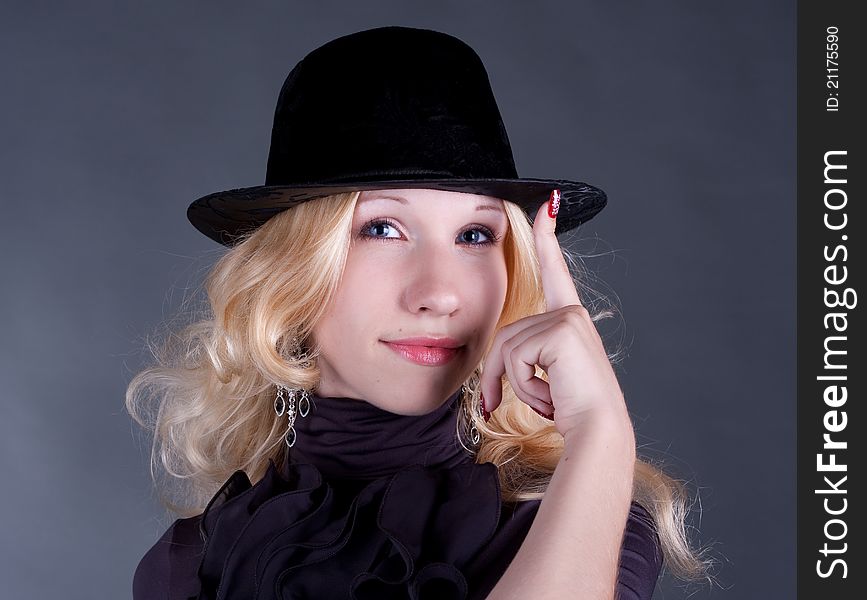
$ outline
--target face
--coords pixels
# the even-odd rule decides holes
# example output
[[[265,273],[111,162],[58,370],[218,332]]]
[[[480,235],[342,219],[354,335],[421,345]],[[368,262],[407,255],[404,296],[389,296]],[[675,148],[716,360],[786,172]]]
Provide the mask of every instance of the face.
[[[507,277],[502,241],[509,226],[502,200],[488,196],[427,189],[362,191],[353,217],[352,240],[342,281],[324,319],[313,329],[313,338],[321,347],[319,362],[322,377],[315,394],[325,397],[361,398],[385,410],[402,415],[422,415],[437,409],[465,381],[479,361],[493,333],[505,300]],[[414,338],[454,338],[457,350],[431,349],[415,341],[401,346],[386,342]]]

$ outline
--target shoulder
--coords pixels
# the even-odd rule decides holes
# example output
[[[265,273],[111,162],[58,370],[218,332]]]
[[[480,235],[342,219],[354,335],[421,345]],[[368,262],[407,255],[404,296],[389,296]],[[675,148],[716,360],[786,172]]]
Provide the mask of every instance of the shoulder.
[[[626,526],[624,538],[624,546],[636,550],[642,550],[642,554],[649,557],[654,556],[661,559],[660,541],[655,520],[648,510],[638,502],[632,501]]]
[[[618,599],[627,600],[646,600],[651,598],[662,566],[663,556],[655,522],[650,512],[638,502],[632,500],[625,528],[621,549],[617,580]],[[511,543],[508,548],[495,544],[496,551],[504,551],[511,557],[517,550],[517,543],[524,538],[540,505],[540,501],[534,500],[519,503],[505,511],[506,518],[503,527],[512,531],[505,536]]]
[[[633,501],[631,505],[623,539],[618,578],[618,591],[621,598],[636,599],[651,598],[661,569],[663,558],[657,528],[652,516],[641,504]]]
[[[133,600],[166,600],[185,599],[198,594],[197,570],[203,551],[203,542],[199,532],[200,516],[183,519],[177,519],[145,554],[137,566],[133,578]]]

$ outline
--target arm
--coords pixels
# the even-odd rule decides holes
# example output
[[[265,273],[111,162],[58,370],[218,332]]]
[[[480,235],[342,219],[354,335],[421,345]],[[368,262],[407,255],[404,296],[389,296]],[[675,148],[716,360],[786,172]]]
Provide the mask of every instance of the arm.
[[[610,600],[614,597],[621,547],[631,501],[635,453],[635,437],[628,414],[601,412],[589,414],[581,426],[573,429],[574,433],[565,439],[565,448],[529,532],[510,565],[489,596],[487,600],[556,599],[571,597],[598,600]]]

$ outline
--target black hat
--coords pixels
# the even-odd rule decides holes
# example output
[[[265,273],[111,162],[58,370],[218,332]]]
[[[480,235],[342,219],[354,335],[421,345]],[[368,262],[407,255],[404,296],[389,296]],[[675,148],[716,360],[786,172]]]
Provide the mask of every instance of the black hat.
[[[607,201],[604,191],[583,182],[563,180],[518,178],[509,140],[482,61],[472,48],[456,37],[426,29],[389,26],[362,31],[337,38],[310,52],[289,72],[277,100],[264,185],[234,189],[206,195],[192,202],[186,213],[191,223],[203,234],[228,247],[235,245],[238,235],[257,227],[276,214],[295,205],[322,196],[354,190],[424,188],[488,195],[520,205],[532,217],[554,188],[561,191],[561,199],[556,228],[558,234],[582,224],[604,208]]]

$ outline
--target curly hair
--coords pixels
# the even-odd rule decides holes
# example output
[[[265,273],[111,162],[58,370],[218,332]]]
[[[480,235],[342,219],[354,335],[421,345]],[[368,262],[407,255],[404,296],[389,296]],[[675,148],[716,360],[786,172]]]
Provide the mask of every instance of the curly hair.
[[[125,405],[132,418],[153,436],[149,470],[163,506],[182,517],[198,515],[223,482],[236,470],[243,469],[254,483],[263,477],[271,459],[280,466],[285,458],[284,428],[271,410],[277,384],[293,388],[316,389],[320,377],[315,346],[302,356],[293,355],[293,340],[308,340],[314,326],[322,317],[339,284],[350,247],[352,219],[360,191],[317,198],[280,212],[256,229],[243,235],[237,244],[219,258],[203,282],[208,303],[197,310],[186,307],[179,314],[189,320],[146,342],[155,362],[134,376],[126,390]],[[564,448],[564,441],[554,425],[517,398],[507,379],[503,378],[502,403],[486,424],[472,408],[478,403],[480,362],[466,382],[460,414],[469,414],[483,438],[474,451],[476,463],[493,462],[498,468],[503,501],[516,502],[542,498]],[[663,566],[682,580],[709,579],[708,568],[712,562],[690,546],[685,525],[689,499],[684,485],[647,460],[636,458],[632,498],[652,514],[664,558]],[[503,241],[508,278],[505,303],[495,329],[546,310],[530,217],[518,205],[504,201],[509,227]],[[595,306],[605,299],[588,285],[589,277],[579,260],[563,249],[581,297],[594,322],[615,315],[611,308],[599,309]],[[616,353],[607,355],[611,362],[619,358]],[[461,430],[467,423],[458,423],[458,440]]]

